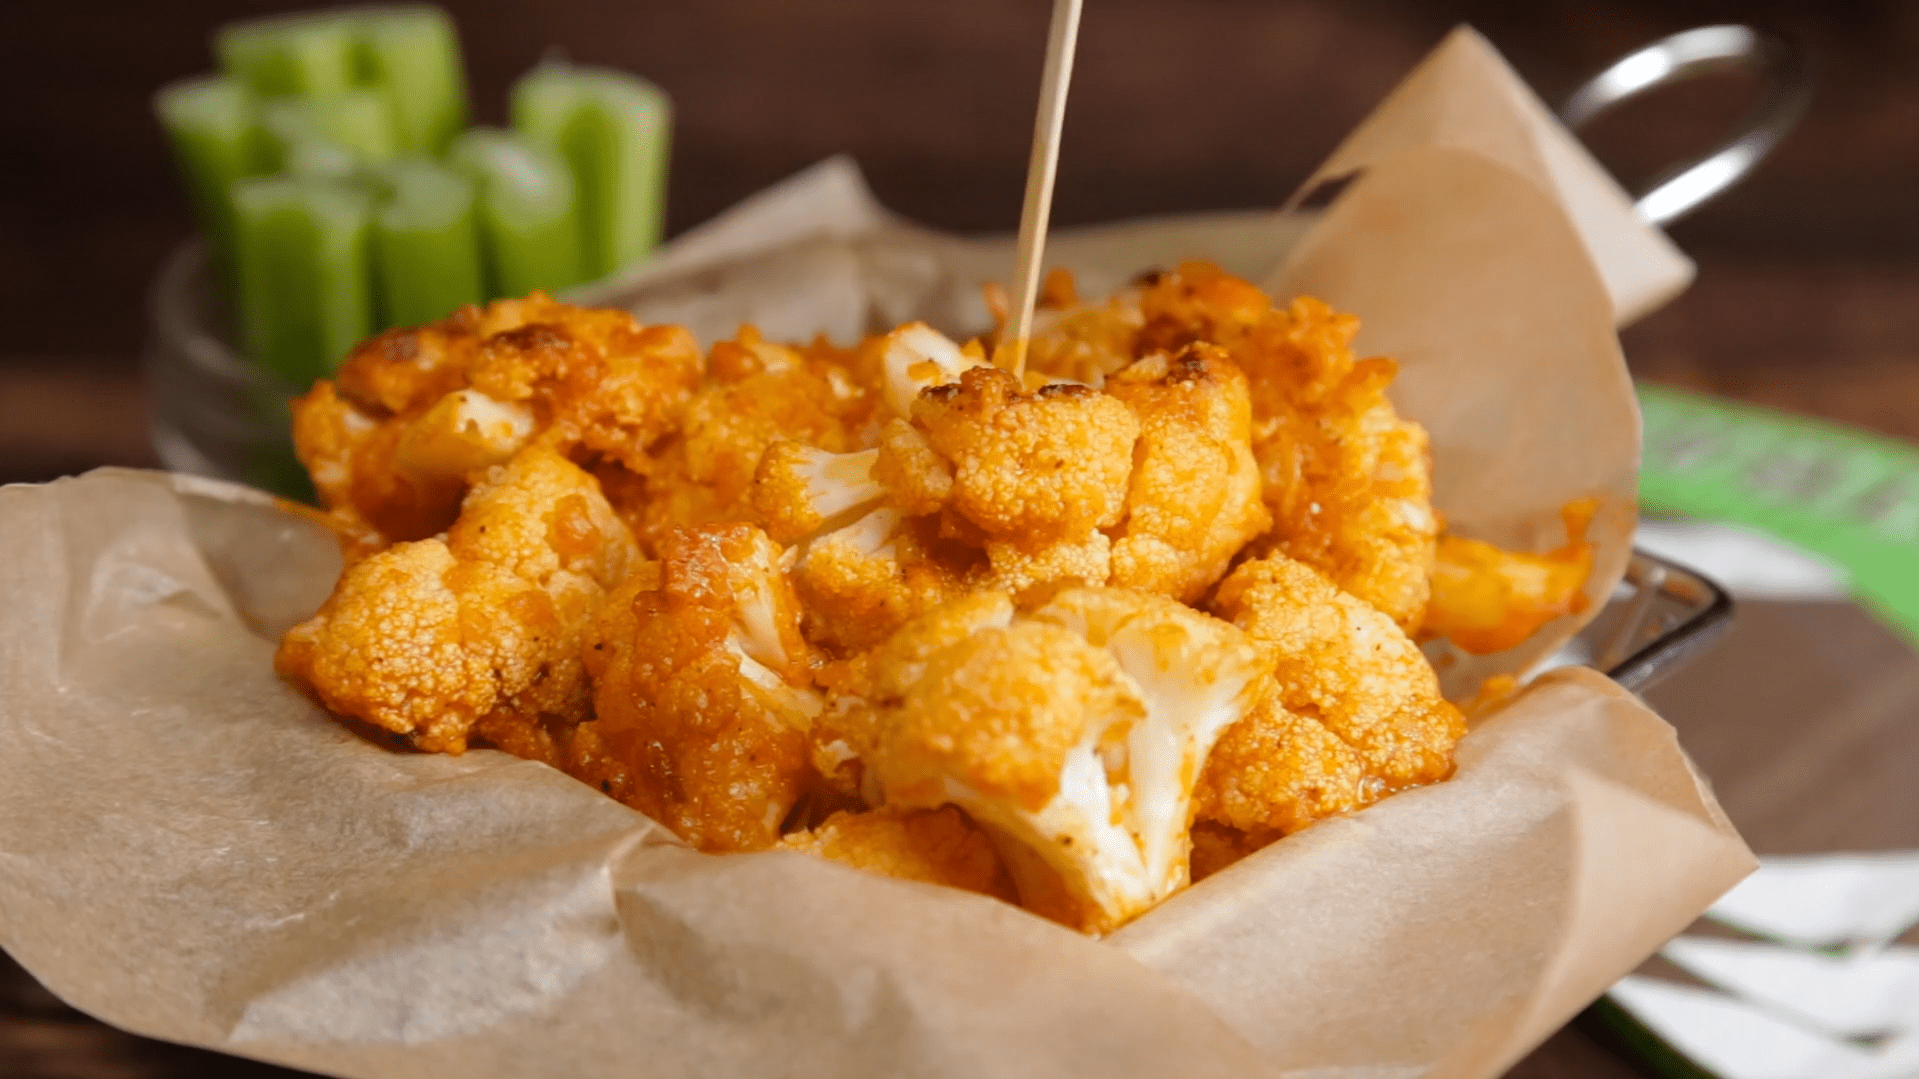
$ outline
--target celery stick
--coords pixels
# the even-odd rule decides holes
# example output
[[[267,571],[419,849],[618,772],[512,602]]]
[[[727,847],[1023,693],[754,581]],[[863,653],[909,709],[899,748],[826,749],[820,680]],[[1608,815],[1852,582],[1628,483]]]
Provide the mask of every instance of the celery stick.
[[[613,70],[549,63],[541,65],[515,83],[512,96],[513,127],[564,155],[578,184],[587,268],[594,277],[604,276],[642,259],[657,244],[661,233],[671,122],[669,98],[657,87],[636,77]]]
[[[177,163],[202,232],[208,243],[218,276],[230,286],[233,279],[234,241],[234,215],[228,192],[232,182],[269,171],[271,154],[259,125],[257,101],[240,83],[228,77],[203,77],[170,84],[155,96],[155,109],[168,134]]]
[[[246,352],[254,361],[298,385],[331,374],[346,352],[372,330],[368,239],[370,214],[367,195],[349,184],[273,175],[242,180],[233,186],[239,278],[238,313]]]
[[[420,324],[445,316],[464,304],[484,302],[474,186],[466,177],[428,159],[408,157],[389,164],[380,174],[385,196],[375,213],[373,236],[374,275],[378,290],[380,322],[383,326]]]
[[[262,96],[296,95],[321,96],[342,92],[355,86],[357,57],[354,19],[345,13],[320,12],[264,18],[229,24],[217,31],[214,47],[221,68]]]
[[[386,96],[393,114],[395,141],[401,150],[440,155],[465,124],[467,109],[463,68],[455,25],[443,10],[425,6],[375,9],[362,12],[358,20],[361,77],[366,84],[379,88]]]
[[[392,159],[396,150],[392,116],[382,95],[370,90],[351,90],[320,98],[281,97],[267,100],[262,109],[263,123],[274,150],[274,164],[281,170],[292,169],[297,150],[304,144],[327,142],[350,154],[357,163],[376,164]]]
[[[324,138],[301,139],[284,148],[280,156],[282,173],[302,178],[347,181],[356,181],[363,174],[363,163],[353,151]]]
[[[519,296],[536,289],[559,290],[586,280],[574,182],[563,160],[555,152],[499,129],[475,128],[455,139],[448,161],[474,180],[478,196],[478,215],[489,297]]]

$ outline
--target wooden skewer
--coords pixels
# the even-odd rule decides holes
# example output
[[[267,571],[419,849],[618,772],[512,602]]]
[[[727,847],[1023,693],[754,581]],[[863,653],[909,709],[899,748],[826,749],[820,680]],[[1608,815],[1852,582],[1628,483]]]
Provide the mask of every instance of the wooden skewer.
[[[1047,47],[1018,239],[1010,328],[1012,332],[1011,370],[1022,383],[1041,271],[1068,86],[1071,75],[1082,0],[1055,0]]]

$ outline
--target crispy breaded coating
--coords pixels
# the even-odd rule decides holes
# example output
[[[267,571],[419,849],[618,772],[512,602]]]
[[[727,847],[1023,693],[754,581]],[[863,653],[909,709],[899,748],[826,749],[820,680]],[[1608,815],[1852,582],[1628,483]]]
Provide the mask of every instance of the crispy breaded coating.
[[[1584,610],[1587,601],[1583,591],[1593,565],[1596,547],[1582,538],[1598,502],[1583,499],[1562,509],[1568,539],[1566,544],[1543,555],[1506,551],[1493,545],[1447,533],[1440,536],[1431,599],[1425,614],[1422,636],[1444,636],[1466,652],[1482,655],[1517,647],[1551,619]]]
[[[1261,545],[1319,568],[1343,589],[1388,613],[1407,633],[1417,630],[1428,597],[1438,520],[1431,506],[1431,468],[1427,434],[1418,424],[1399,418],[1384,393],[1397,371],[1390,359],[1356,360],[1350,348],[1359,321],[1307,296],[1277,309],[1255,287],[1205,264],[1188,263],[1145,288],[1141,301],[1145,318],[1140,347],[1174,350],[1192,341],[1209,341],[1225,349],[1249,378],[1253,415],[1252,450],[1260,466],[1273,527]]]
[[[952,464],[931,446],[923,432],[904,420],[894,419],[882,429],[878,454],[875,458],[872,479],[884,488],[893,505],[908,515],[916,516],[936,513],[951,499],[954,479]]]
[[[479,724],[502,733],[502,741],[537,749],[534,731],[569,727],[587,717],[592,698],[581,659],[583,635],[607,594],[639,561],[634,543],[589,476],[546,447],[533,447],[486,475],[466,499],[459,520],[446,536],[396,545],[349,566],[320,612],[285,635],[275,660],[278,671],[309,686],[330,709],[408,737],[419,749],[460,753]]]
[[[1291,727],[1294,716],[1311,718],[1357,753],[1369,779],[1378,782],[1380,794],[1445,779],[1452,770],[1452,748],[1466,730],[1458,710],[1442,698],[1434,671],[1416,645],[1383,612],[1338,589],[1315,569],[1280,554],[1242,564],[1220,584],[1214,610],[1267,646],[1276,659],[1277,708],[1265,716],[1268,723]],[[1227,805],[1230,792],[1220,789],[1221,775],[1208,775],[1210,805]],[[1257,741],[1262,735],[1248,731],[1228,734],[1228,740]],[[1261,788],[1275,792],[1291,789],[1284,783]],[[1276,742],[1287,735],[1277,731],[1269,736]]]
[[[1174,356],[1158,352],[1115,373],[1106,383],[1107,392],[1130,406],[1142,425],[1124,518],[1113,534],[1112,585],[1169,595],[1191,604],[1221,577],[1240,548],[1272,523],[1261,497],[1261,476],[1250,446],[1251,411],[1246,378],[1219,348],[1193,343]]]
[[[957,383],[931,387],[912,403],[912,418],[930,446],[953,465],[952,506],[987,535],[1032,543],[1077,539],[1098,528],[1114,525],[1123,511],[1139,424],[1125,404],[1085,387],[1063,384],[1046,385],[1031,393],[1021,392],[1010,374],[991,367],[967,370]]]
[[[1285,709],[1276,691],[1265,696],[1247,718],[1228,729],[1215,746],[1195,794],[1196,818],[1227,825],[1244,831],[1288,835],[1317,820],[1372,803],[1383,793],[1383,783],[1368,777],[1364,761],[1354,749],[1328,731],[1317,719]]]
[[[883,506],[841,528],[816,537],[806,543],[792,573],[793,584],[805,607],[804,626],[808,641],[842,654],[868,649],[886,639],[910,619],[934,609],[978,586],[989,572],[981,553],[939,536],[936,518],[905,518],[898,510]]]
[[[702,851],[762,850],[778,842],[782,823],[810,781],[808,729],[822,704],[811,686],[812,653],[799,633],[799,606],[780,570],[781,551],[756,527],[734,523],[673,530],[659,538],[657,573],[638,575],[610,598],[585,650],[596,716],[574,739],[567,770],[665,825]]]
[[[535,410],[543,437],[568,450],[578,449],[616,461],[636,471],[644,471],[650,447],[677,429],[684,409],[701,381],[702,359],[694,337],[683,326],[643,326],[626,311],[575,307],[534,295],[522,324],[483,339],[470,372],[471,386],[496,401],[526,404]]]
[[[816,828],[783,837],[780,847],[808,853],[882,875],[964,889],[1017,903],[1017,894],[988,836],[975,826],[958,807],[945,806],[934,809],[903,809],[891,806],[864,812],[836,812]]]

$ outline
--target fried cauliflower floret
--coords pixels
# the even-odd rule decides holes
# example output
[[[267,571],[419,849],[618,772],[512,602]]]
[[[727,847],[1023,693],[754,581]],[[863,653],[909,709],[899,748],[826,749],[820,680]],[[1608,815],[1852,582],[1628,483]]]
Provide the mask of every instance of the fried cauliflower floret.
[[[1334,587],[1324,576],[1301,562],[1278,555],[1240,565],[1220,584],[1214,609],[1266,646],[1276,661],[1277,706],[1265,715],[1268,732],[1243,724],[1222,739],[1220,772],[1208,772],[1203,803],[1230,808],[1234,795],[1226,768],[1258,759],[1262,740],[1276,745],[1301,734],[1296,718],[1311,719],[1356,753],[1366,772],[1362,795],[1383,794],[1445,778],[1452,769],[1452,748],[1465,731],[1458,709],[1442,698],[1434,671],[1414,643],[1383,612]],[[1236,778],[1237,792],[1246,805],[1229,822],[1248,827],[1263,793],[1281,793],[1298,788],[1287,773],[1277,772],[1257,790],[1243,774]],[[1275,798],[1260,825],[1283,830],[1298,801]]]
[[[799,633],[799,606],[780,569],[782,551],[757,528],[735,523],[674,530],[661,537],[657,571],[636,576],[608,600],[585,653],[596,717],[574,738],[567,770],[654,819],[703,851],[762,850],[778,842],[781,825],[809,783],[809,730],[822,705],[811,685],[812,654]]]
[[[361,344],[345,359],[335,381],[322,381],[293,403],[295,450],[355,557],[395,542],[431,537],[449,527],[475,474],[507,460],[537,437],[567,451],[640,461],[645,447],[673,429],[700,374],[700,358],[690,336],[676,327],[641,328],[626,312],[578,309],[537,293],[527,298],[468,308],[423,327],[390,330]]]
[[[1427,434],[1418,424],[1399,418],[1384,392],[1397,373],[1390,358],[1357,360],[1350,349],[1359,321],[1307,296],[1280,310],[1250,284],[1199,262],[1160,276],[1142,292],[1144,323],[1137,347],[1173,351],[1196,340],[1223,347],[1249,378],[1252,406],[1252,442],[1274,526],[1262,546],[1304,561],[1328,575],[1338,586],[1386,612],[1408,633],[1418,629],[1428,595],[1439,521],[1431,506],[1431,466]]]
[[[914,401],[912,418],[930,447],[953,465],[951,507],[988,536],[1024,542],[1074,539],[1117,522],[1124,509],[1139,423],[1124,403],[1083,386],[1051,384],[1030,393],[1020,392],[1010,374],[991,367],[967,370],[957,384],[934,386]]]
[[[1597,502],[1583,499],[1562,509],[1568,543],[1544,555],[1507,551],[1486,543],[1446,533],[1440,536],[1430,598],[1421,635],[1446,637],[1467,653],[1485,655],[1518,646],[1550,620],[1586,608],[1584,588],[1592,569],[1596,547],[1583,538]]]
[[[786,543],[811,537],[833,522],[844,523],[849,516],[861,515],[873,509],[887,496],[887,489],[874,477],[879,448],[850,453],[836,453],[795,441],[780,441],[768,446],[760,460],[752,494],[753,505],[766,522],[768,533]]]
[[[816,537],[804,544],[791,576],[805,607],[805,634],[810,641],[840,653],[858,652],[878,644],[910,619],[934,609],[976,587],[987,571],[980,554],[939,536],[934,518],[907,518],[894,508],[883,506],[841,528]]]
[[[702,361],[696,341],[683,326],[643,326],[626,311],[582,308],[561,304],[538,293],[524,302],[526,322],[483,339],[470,372],[471,386],[496,401],[529,406],[538,417],[543,437],[568,450],[598,455],[643,472],[650,446],[677,430],[687,403],[701,382]]]
[[[989,367],[966,370],[958,381],[929,388],[914,402],[912,420],[929,448],[948,464],[953,478],[945,511],[959,520],[948,522],[950,533],[978,538],[1008,590],[1069,578],[1101,584],[1110,576],[1109,545],[1097,530],[1116,524],[1124,510],[1140,423],[1123,402],[1083,386],[1051,383],[1029,393],[1019,391],[1011,374]]]
[[[402,431],[398,424],[385,424],[341,395],[335,383],[323,380],[290,402],[294,447],[350,563],[397,540],[421,539],[444,530],[456,514],[463,487],[462,478],[446,478],[423,485],[391,465]]]
[[[799,543],[791,577],[806,610],[805,633],[810,641],[840,653],[871,648],[908,620],[975,586],[982,577],[979,554],[939,534],[936,518],[907,516],[889,496],[888,487],[876,478],[883,449],[837,454],[793,442],[778,442],[769,447],[761,461],[752,495],[754,506],[775,538]]]
[[[989,838],[953,805],[933,809],[903,809],[888,807],[864,812],[842,811],[834,814],[815,828],[783,837],[781,848],[809,853],[882,875],[964,889],[1017,903],[1016,892]]]
[[[462,753],[477,728],[499,732],[499,741],[546,759],[552,756],[550,733],[578,723],[587,716],[592,698],[580,657],[583,636],[608,592],[629,574],[639,559],[632,539],[600,494],[592,478],[548,448],[534,447],[487,473],[466,498],[459,519],[445,537],[398,544],[351,565],[317,615],[287,633],[275,658],[278,671],[309,686],[331,710],[407,737],[422,750]]]
[[[1382,783],[1369,777],[1363,758],[1316,719],[1286,709],[1277,691],[1264,695],[1245,720],[1230,728],[1214,748],[1196,793],[1196,817],[1250,834],[1266,833],[1272,838],[1295,832],[1318,820],[1372,803],[1382,792]]]
[[[750,325],[734,340],[714,345],[708,360],[708,380],[688,403],[677,435],[650,461],[644,477],[615,487],[623,495],[614,502],[628,517],[643,547],[650,548],[658,534],[675,527],[731,521],[760,522],[751,497],[756,470],[769,447],[790,439],[796,446],[838,454],[868,447],[877,436],[882,402],[878,389],[861,383],[850,369],[834,360],[764,340]]]
[[[1067,588],[1023,618],[1004,593],[977,593],[923,616],[863,659],[864,692],[842,702],[842,718],[886,804],[905,808],[957,804],[994,834],[1026,906],[1066,924],[1096,933],[1113,929],[1188,883],[1187,831],[1192,787],[1219,732],[1241,719],[1271,669],[1271,660],[1234,628],[1166,598],[1113,589]]]
[[[1142,428],[1123,521],[1113,534],[1112,585],[1165,594],[1191,604],[1220,578],[1239,549],[1272,523],[1261,497],[1261,476],[1250,445],[1251,413],[1246,378],[1222,351],[1210,345],[1192,344],[1173,356],[1158,352],[1123,369],[1107,380],[1106,391],[1131,407]]]

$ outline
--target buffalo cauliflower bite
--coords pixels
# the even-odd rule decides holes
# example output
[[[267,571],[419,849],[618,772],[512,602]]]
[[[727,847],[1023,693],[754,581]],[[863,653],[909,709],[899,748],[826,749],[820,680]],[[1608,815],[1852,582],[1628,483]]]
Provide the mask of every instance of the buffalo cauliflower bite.
[[[295,449],[354,556],[400,541],[424,539],[448,528],[475,473],[505,461],[536,438],[565,451],[640,462],[645,448],[677,427],[681,410],[700,379],[700,355],[689,334],[677,327],[642,327],[624,312],[576,308],[537,292],[522,300],[502,300],[483,309],[470,306],[425,327],[387,331],[353,349],[333,381],[322,380],[293,404]]]
[[[1219,348],[1193,343],[1174,356],[1158,352],[1115,373],[1106,383],[1106,391],[1132,408],[1142,427],[1123,521],[1114,531],[1111,584],[1194,602],[1221,577],[1240,548],[1272,523],[1261,499],[1261,477],[1250,444],[1251,413],[1246,378]]]
[[[1214,609],[1267,647],[1276,661],[1277,707],[1228,733],[1219,753],[1220,770],[1205,777],[1208,804],[1230,806],[1233,792],[1221,788],[1234,780],[1224,772],[1261,756],[1256,742],[1298,737],[1297,716],[1312,719],[1355,752],[1365,771],[1361,794],[1366,802],[1386,793],[1447,778],[1452,769],[1452,749],[1465,730],[1459,711],[1442,697],[1434,671],[1416,645],[1384,613],[1337,588],[1313,568],[1279,554],[1240,565],[1219,585]],[[1267,827],[1285,827],[1286,797],[1299,786],[1281,769],[1268,781],[1238,775],[1236,788],[1240,797],[1275,797]],[[1262,724],[1292,733],[1263,733]]]
[[[1343,589],[1386,612],[1408,633],[1418,628],[1428,596],[1439,520],[1431,507],[1431,469],[1427,435],[1419,425],[1399,417],[1384,392],[1397,372],[1391,359],[1356,360],[1350,347],[1359,321],[1305,296],[1277,309],[1256,287],[1199,262],[1153,279],[1141,296],[1144,321],[1138,348],[1174,351],[1196,340],[1221,346],[1247,375],[1251,391],[1253,453],[1260,467],[1273,529],[1259,545],[1313,565]]]
[[[567,770],[651,817],[703,851],[763,850],[779,841],[781,825],[810,782],[809,731],[823,704],[811,685],[813,655],[799,633],[799,606],[781,570],[782,551],[756,527],[734,523],[673,530],[660,538],[656,570],[639,575],[610,598],[585,650],[596,715],[574,738]]]
[[[404,736],[421,749],[460,753],[477,730],[482,737],[546,760],[556,756],[551,736],[587,718],[592,698],[581,661],[582,637],[607,593],[631,572],[638,559],[632,538],[604,500],[592,478],[548,448],[532,447],[479,479],[447,536],[395,545],[350,565],[318,614],[285,635],[275,660],[278,670],[310,687],[329,709]]]
[[[973,586],[981,576],[977,554],[938,534],[937,519],[908,516],[888,499],[889,489],[875,478],[880,449],[839,455],[791,441],[770,446],[761,461],[753,492],[754,505],[773,537],[796,544],[791,577],[806,612],[804,627],[808,640],[837,652],[858,651],[880,642],[908,619],[933,608]]]
[[[1230,729],[1214,748],[1196,792],[1196,818],[1246,834],[1276,839],[1326,817],[1365,806],[1380,797],[1383,784],[1369,778],[1363,758],[1316,719],[1285,708],[1276,689],[1264,695],[1245,719]]]
[[[848,519],[874,509],[887,495],[887,489],[873,475],[881,450],[872,449],[851,453],[837,453],[795,441],[779,441],[768,446],[758,464],[751,498],[755,509],[765,521],[769,534],[783,542],[794,542],[814,535],[833,523],[848,523]]]
[[[1124,403],[1087,387],[1052,383],[1030,393],[1019,391],[1012,375],[993,367],[969,369],[958,381],[927,389],[913,404],[912,419],[930,447],[953,466],[950,507],[988,536],[1024,543],[1079,540],[1094,530],[1116,524],[1123,512],[1140,424]]]
[[[1093,933],[1111,930],[1186,885],[1188,869],[1187,833],[1192,787],[1218,734],[1243,716],[1271,669],[1271,661],[1239,630],[1166,598],[1113,589],[1067,588],[1022,618],[1004,593],[977,593],[923,616],[865,657],[859,695],[842,701],[842,718],[884,803],[912,808],[955,803],[995,834],[1027,907]]]
[[[1115,525],[1124,511],[1139,423],[1125,403],[1084,386],[1051,383],[1029,393],[1019,391],[1012,374],[984,366],[963,372],[958,382],[929,387],[913,404],[912,421],[927,447],[950,467],[951,481],[945,508],[945,534],[975,542],[988,554],[997,587],[1012,591],[1062,580],[1104,583],[1110,575],[1110,541],[1098,530]],[[923,474],[926,468],[904,461],[892,475]],[[889,443],[881,449],[881,460],[900,456],[899,444]],[[915,489],[937,489],[937,480]]]
[[[650,549],[657,536],[673,527],[735,521],[759,523],[751,498],[756,470],[769,447],[789,439],[797,447],[843,454],[870,445],[877,436],[880,393],[861,384],[849,369],[835,361],[765,340],[749,325],[734,340],[715,344],[708,361],[708,380],[688,402],[677,434],[651,458],[643,476],[634,473],[634,482],[615,484],[615,506],[627,516],[644,548]]]
[[[643,472],[651,446],[677,429],[684,409],[701,380],[702,358],[693,336],[682,326],[643,326],[624,310],[578,308],[548,300],[526,323],[483,339],[469,376],[473,387],[496,401],[528,405],[539,418],[543,437],[568,450],[595,454]]]
[[[802,545],[791,578],[806,610],[805,628],[808,639],[840,653],[868,649],[886,638],[909,619],[937,607],[976,586],[986,569],[976,552],[937,535],[937,522],[931,518],[908,518],[892,507],[881,506],[843,527],[813,538]]]
[[[931,809],[904,809],[889,807],[868,811],[837,811],[814,829],[791,834],[781,839],[780,848],[804,852],[882,875],[964,889],[1015,903],[1018,898],[989,837],[954,806]]]

